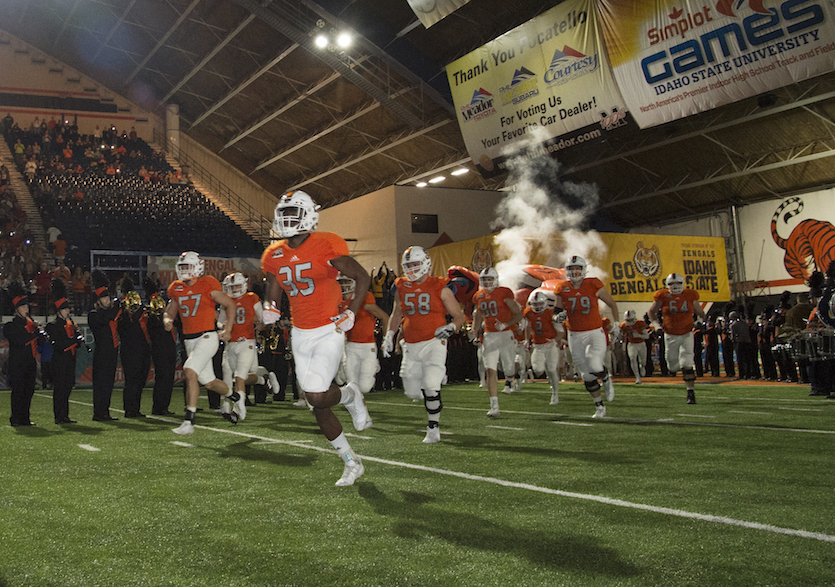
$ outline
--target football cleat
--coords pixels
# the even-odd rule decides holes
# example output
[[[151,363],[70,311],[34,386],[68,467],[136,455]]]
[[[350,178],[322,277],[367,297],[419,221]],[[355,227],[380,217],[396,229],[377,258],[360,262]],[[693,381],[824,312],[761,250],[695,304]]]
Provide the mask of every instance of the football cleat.
[[[246,408],[246,394],[242,392],[232,392],[238,395],[238,400],[232,400],[234,404],[233,411],[237,416],[237,420],[245,420],[247,411]]]
[[[190,421],[186,420],[178,427],[172,430],[175,434],[182,435],[190,435],[194,433],[194,425]]]
[[[615,394],[615,390],[613,381],[611,375],[607,379],[604,384],[606,392],[606,400],[609,402],[613,401]]]
[[[440,441],[440,431],[438,427],[433,428],[427,427],[426,435],[422,442],[426,444],[436,443]]]
[[[364,474],[364,467],[359,457],[354,457],[354,459],[345,464],[343,474],[339,480],[334,484],[341,487],[353,485],[356,480]]]
[[[489,411],[486,413],[487,417],[496,418],[498,418],[500,415],[498,407],[491,407]]]
[[[347,388],[351,396],[351,400],[344,404],[346,408],[351,416],[354,427],[358,432],[372,427],[373,423],[367,410],[364,400],[363,395],[356,384],[352,382],[346,385],[343,389]]]
[[[307,403],[305,399],[301,398],[293,403],[294,408],[295,407],[307,407]]]
[[[696,404],[695,393],[696,392],[688,390],[687,395],[687,404]]]
[[[558,391],[554,390],[552,390],[551,398],[550,401],[550,405],[557,405],[559,404],[559,400]]]
[[[605,405],[599,405],[596,409],[595,414],[591,417],[594,418],[604,418],[606,415],[606,409]]]
[[[514,391],[509,381],[507,381],[502,391],[503,393],[508,394],[512,394]]]

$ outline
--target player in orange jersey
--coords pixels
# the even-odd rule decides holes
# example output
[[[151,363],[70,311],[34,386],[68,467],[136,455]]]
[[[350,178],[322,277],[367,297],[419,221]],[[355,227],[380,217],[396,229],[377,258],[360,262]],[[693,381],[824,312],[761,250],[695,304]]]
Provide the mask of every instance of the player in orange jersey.
[[[523,311],[523,316],[527,321],[527,341],[531,349],[531,363],[533,371],[536,375],[545,374],[549,381],[552,392],[550,404],[555,405],[559,403],[559,353],[558,342],[559,334],[554,323],[553,309],[556,304],[556,295],[551,291],[541,288],[537,288],[530,293],[527,306]]]
[[[176,265],[178,279],[170,284],[168,290],[169,302],[163,314],[163,325],[167,331],[172,331],[175,318],[179,314],[182,323],[184,343],[188,357],[183,367],[186,381],[186,412],[184,421],[174,432],[183,436],[194,433],[194,422],[199,394],[200,384],[236,403],[234,421],[241,420],[246,416],[245,399],[243,395],[233,391],[215,375],[212,361],[221,341],[229,342],[232,323],[226,324],[219,334],[215,326],[215,310],[217,305],[222,305],[231,316],[235,310],[235,302],[222,291],[221,283],[214,276],[204,275],[204,262],[196,252],[188,251],[181,254]]]
[[[346,381],[356,383],[363,394],[369,393],[375,384],[375,376],[380,367],[377,355],[377,348],[375,338],[375,331],[378,319],[384,327],[387,323],[389,316],[376,304],[375,297],[370,291],[365,291],[364,301],[356,315],[355,323],[352,329],[348,331],[344,357],[344,365]],[[340,275],[338,280],[341,287],[343,300],[340,307],[343,311],[356,296],[356,282],[349,277]]]
[[[336,234],[316,231],[319,207],[307,193],[300,191],[292,191],[282,196],[276,207],[273,228],[282,240],[271,244],[262,255],[261,263],[266,280],[264,323],[268,325],[279,320],[282,296],[288,295],[292,317],[292,348],[296,377],[323,433],[344,461],[343,476],[336,482],[337,486],[351,486],[364,472],[364,466],[359,456],[350,447],[341,424],[331,408],[339,403],[346,406],[357,431],[372,426],[361,391],[354,381],[340,388],[333,382],[343,355],[345,341],[344,332],[350,331],[365,298],[357,295],[343,312],[338,309],[343,295],[336,276],[340,273],[355,280],[357,291],[367,291],[370,285],[370,277],[364,268],[349,255],[347,242]]]
[[[447,340],[458,330],[466,320],[453,291],[447,285],[447,279],[430,275],[431,260],[423,247],[413,246],[404,251],[401,260],[402,277],[395,279],[396,302],[388,322],[382,348],[384,356],[388,357],[393,352],[395,335],[402,322],[403,330],[402,360],[400,374],[406,395],[412,399],[422,399],[428,414],[428,424],[424,444],[440,442],[439,418],[442,407],[440,392],[442,383],[446,375]],[[447,324],[446,315],[452,316],[452,322]]]
[[[247,385],[264,385],[267,381],[268,370],[258,364],[258,355],[255,343],[255,329],[262,323],[263,307],[257,294],[248,291],[247,279],[239,271],[226,276],[222,284],[224,293],[233,299],[236,309],[231,318],[227,316],[225,308],[222,308],[218,317],[218,322],[222,327],[228,320],[232,321],[230,341],[225,345],[222,362],[224,382],[240,394],[245,394]],[[234,418],[232,409],[228,402],[224,402],[221,407],[221,412],[225,417]],[[273,389],[273,383],[268,383],[269,387]]]
[[[649,337],[648,325],[642,320],[638,320],[634,310],[627,310],[624,314],[624,320],[620,326],[620,330],[627,344],[627,355],[629,359],[632,370],[636,378],[635,383],[638,384],[642,383],[641,374],[645,369],[647,357],[647,352],[646,341]]]
[[[664,331],[665,353],[668,368],[672,374],[681,369],[686,387],[688,404],[695,404],[695,369],[693,329],[694,325],[693,313],[703,320],[707,317],[699,302],[699,295],[697,291],[684,287],[684,277],[677,273],[671,273],[665,280],[666,287],[655,292],[654,301],[648,312],[650,320],[658,322]]]
[[[558,320],[568,320],[568,344],[575,367],[581,374],[585,386],[596,405],[595,418],[605,417],[606,410],[601,393],[601,382],[606,390],[606,401],[613,401],[615,392],[611,376],[604,364],[607,347],[607,340],[599,310],[598,300],[603,301],[611,310],[614,316],[618,315],[617,304],[598,278],[586,277],[587,264],[584,259],[578,256],[570,256],[566,262],[565,267],[567,280],[559,282],[556,290],[557,298],[556,307],[566,311],[558,314]],[[612,335],[615,339],[619,336],[619,326],[614,322]]]
[[[513,292],[508,288],[499,286],[498,273],[492,266],[483,270],[480,275],[480,288],[473,297],[475,309],[471,337],[476,338],[483,333],[483,356],[487,386],[490,399],[490,407],[487,417],[499,417],[498,392],[498,362],[501,357],[503,367],[509,370],[513,368],[515,357],[515,339],[512,331],[522,318],[521,308],[514,298]]]

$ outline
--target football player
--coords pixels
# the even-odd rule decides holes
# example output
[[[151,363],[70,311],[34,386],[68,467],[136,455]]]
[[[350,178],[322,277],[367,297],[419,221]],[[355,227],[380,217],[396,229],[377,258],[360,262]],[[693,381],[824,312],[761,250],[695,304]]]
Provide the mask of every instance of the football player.
[[[624,320],[620,326],[620,330],[626,340],[627,350],[627,355],[629,359],[632,370],[636,377],[635,384],[642,384],[641,374],[645,369],[647,357],[647,351],[646,340],[650,337],[646,322],[642,320],[638,320],[635,310],[627,310],[624,314]]]
[[[704,310],[698,302],[699,296],[698,291],[684,287],[684,277],[677,273],[670,273],[665,280],[666,288],[659,289],[654,295],[654,301],[648,312],[650,320],[658,322],[663,330],[666,350],[665,355],[668,368],[672,375],[681,368],[687,392],[687,404],[696,404],[694,388],[696,378],[695,369],[693,328],[694,326],[694,313],[703,321],[706,317]]]
[[[483,333],[483,358],[487,385],[490,401],[490,407],[487,417],[499,417],[498,390],[498,363],[501,356],[502,364],[509,371],[515,360],[515,339],[512,331],[522,318],[521,308],[514,298],[513,292],[509,288],[499,286],[498,274],[495,268],[490,267],[483,270],[479,276],[480,288],[472,299],[475,306],[472,337],[476,338]]]
[[[232,323],[229,342],[225,346],[222,361],[224,383],[241,395],[245,394],[247,385],[265,385],[267,370],[258,364],[258,356],[255,344],[255,329],[262,321],[263,306],[257,294],[248,291],[247,279],[239,271],[226,276],[222,284],[224,293],[234,300],[236,309],[231,318]],[[225,401],[221,407],[221,413],[230,420],[236,418],[229,402]],[[225,308],[221,308],[217,321],[221,327],[229,320]]]
[[[552,392],[550,404],[556,406],[559,402],[559,353],[558,342],[559,334],[554,323],[553,309],[556,304],[556,295],[551,291],[541,288],[532,291],[529,297],[527,306],[523,311],[523,316],[527,321],[527,340],[531,348],[531,363],[533,371],[536,375],[545,374],[549,381]]]
[[[281,298],[288,295],[293,322],[291,338],[296,377],[323,433],[344,461],[344,471],[336,486],[351,486],[364,472],[364,464],[347,441],[341,424],[331,408],[338,404],[344,405],[351,415],[354,427],[359,431],[372,425],[361,391],[354,381],[340,388],[335,385],[334,379],[342,358],[345,342],[344,334],[354,326],[355,317],[366,298],[357,295],[343,312],[338,309],[342,297],[341,288],[336,278],[339,273],[355,280],[355,289],[366,292],[370,285],[370,277],[364,268],[350,256],[346,241],[334,233],[316,232],[320,208],[308,194],[302,191],[292,191],[282,196],[276,207],[273,228],[281,239],[267,247],[260,260],[267,280],[264,307],[264,322],[268,325],[280,319]]]
[[[402,360],[400,374],[406,395],[414,400],[423,400],[428,416],[427,432],[423,442],[428,444],[440,442],[439,418],[442,407],[440,391],[446,372],[447,340],[465,323],[465,317],[452,290],[447,288],[447,279],[430,275],[431,259],[422,247],[412,246],[404,251],[401,260],[402,277],[395,279],[396,303],[389,318],[382,349],[384,356],[388,357],[393,352],[395,335],[402,322],[403,330]],[[452,316],[452,322],[447,324],[446,315]]]
[[[570,256],[565,263],[566,279],[558,283],[556,291],[557,296],[556,307],[565,311],[558,313],[557,320],[562,321],[568,320],[568,344],[576,369],[580,371],[585,386],[595,403],[596,411],[592,418],[603,418],[607,414],[601,393],[601,383],[606,391],[606,401],[612,402],[615,392],[611,376],[604,364],[607,347],[607,339],[599,309],[598,299],[603,302],[611,309],[614,316],[618,315],[617,305],[600,280],[594,277],[586,277],[587,265],[585,260],[578,256]],[[619,335],[619,325],[613,324],[612,336],[616,339]]]
[[[236,308],[234,301],[223,292],[220,282],[213,276],[204,274],[204,261],[197,252],[188,251],[181,254],[176,265],[177,279],[170,284],[167,290],[169,301],[163,314],[163,324],[166,331],[171,331],[178,313],[181,319],[184,344],[188,357],[183,367],[186,384],[186,410],[184,422],[173,431],[180,435],[193,434],[200,384],[234,402],[236,407],[235,418],[243,420],[246,416],[245,397],[229,388],[214,372],[213,359],[218,350],[220,341],[229,342],[231,333],[232,321],[228,321],[218,333],[215,326],[216,306],[221,305],[228,315],[234,315]]]
[[[380,367],[377,355],[377,348],[375,338],[375,331],[378,319],[382,325],[386,325],[389,317],[376,303],[375,296],[367,290],[362,304],[357,312],[354,327],[348,331],[344,359],[345,374],[346,380],[356,382],[363,394],[368,394],[375,385],[375,376]],[[345,310],[356,295],[356,281],[346,276],[340,275],[338,279],[342,293],[341,310]]]

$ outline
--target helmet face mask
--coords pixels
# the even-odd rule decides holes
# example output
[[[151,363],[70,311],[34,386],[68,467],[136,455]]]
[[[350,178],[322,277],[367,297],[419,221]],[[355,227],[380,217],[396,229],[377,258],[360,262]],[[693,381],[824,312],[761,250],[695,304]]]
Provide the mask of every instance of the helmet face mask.
[[[355,280],[351,278],[344,275],[340,275],[336,278],[341,287],[343,299],[353,299],[355,291],[356,284]]]
[[[401,267],[403,274],[409,281],[414,282],[419,280],[430,273],[431,269],[431,259],[424,249],[419,246],[412,246],[405,250],[401,259]]]
[[[179,281],[187,281],[201,277],[204,271],[204,262],[200,257],[198,253],[192,251],[188,251],[181,254],[176,265],[176,270]]]
[[[494,267],[489,267],[481,271],[479,278],[479,286],[489,292],[491,292],[498,287],[498,273]]]
[[[684,279],[682,275],[676,273],[672,273],[666,277],[665,283],[671,294],[676,295],[681,294],[684,289]]]
[[[223,291],[229,296],[235,299],[243,297],[247,292],[247,279],[239,272],[237,272],[226,276],[223,282]]]
[[[554,308],[556,304],[556,296],[551,292],[542,288],[537,288],[531,292],[528,301],[528,303],[535,313],[540,314],[549,308]]]
[[[624,320],[626,323],[631,325],[635,323],[637,319],[636,314],[634,310],[627,310],[624,314]]]
[[[571,282],[574,287],[578,287],[586,277],[587,265],[586,261],[582,258],[578,256],[570,256],[565,264],[565,268],[566,278]]]
[[[298,235],[315,231],[318,224],[319,212],[320,208],[307,193],[297,190],[288,193],[282,196],[275,209],[274,215],[273,230],[282,238],[291,238]]]

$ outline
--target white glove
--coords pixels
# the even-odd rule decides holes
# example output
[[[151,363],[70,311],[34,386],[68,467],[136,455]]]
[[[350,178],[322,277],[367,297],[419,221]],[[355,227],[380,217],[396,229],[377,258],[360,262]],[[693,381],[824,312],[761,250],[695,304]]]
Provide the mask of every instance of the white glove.
[[[474,329],[471,329],[467,334],[469,341],[475,343],[479,337]]]
[[[503,331],[507,328],[506,324],[499,321],[496,321],[494,326],[497,331]]]
[[[557,324],[561,324],[563,323],[568,319],[567,312],[563,311],[560,311],[559,313],[553,315],[552,320]]]
[[[385,336],[382,342],[380,350],[384,358],[389,358],[394,348],[394,331],[388,331]]]
[[[354,325],[355,321],[355,316],[352,310],[347,309],[338,315],[331,318],[339,331],[344,333],[350,331]]]
[[[615,340],[619,338],[620,334],[620,328],[618,324],[616,323],[612,323],[611,336],[612,340]]]
[[[278,320],[281,318],[281,312],[274,303],[264,302],[263,308],[262,321],[265,325],[269,325],[279,321]]]
[[[434,333],[435,338],[442,340],[446,340],[455,334],[456,330],[454,324],[450,323],[436,329]]]

